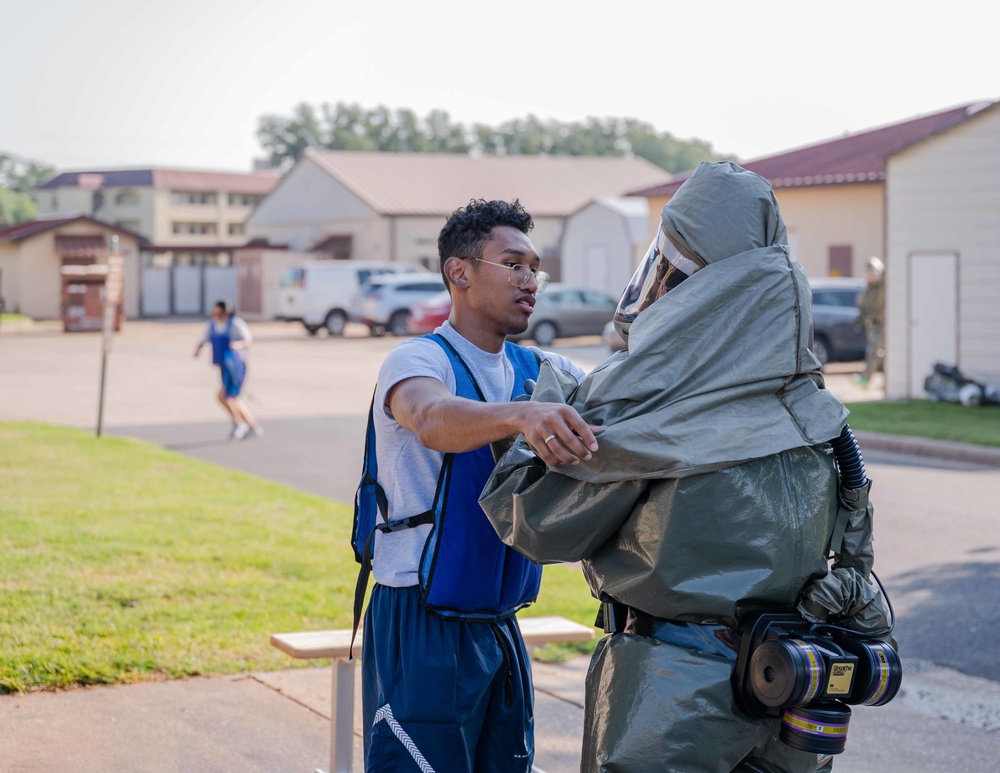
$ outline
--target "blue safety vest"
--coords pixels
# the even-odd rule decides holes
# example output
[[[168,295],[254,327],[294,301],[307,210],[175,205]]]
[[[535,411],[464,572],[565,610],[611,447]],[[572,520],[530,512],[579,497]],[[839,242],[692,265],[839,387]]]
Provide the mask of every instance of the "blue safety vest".
[[[222,366],[225,361],[225,356],[227,352],[231,351],[231,330],[233,323],[231,315],[227,320],[226,326],[222,332],[218,332],[214,323],[210,322],[210,341],[212,349],[213,364]]]
[[[219,366],[224,371],[223,378],[224,387],[229,383],[236,385],[237,393],[246,375],[246,366],[242,355],[231,347],[231,331],[233,324],[233,319],[230,315],[227,319],[226,327],[221,333],[217,332],[214,322],[210,326],[210,340],[213,356],[213,363]]]
[[[372,545],[375,531],[390,532],[423,524],[432,524],[419,566],[419,585],[423,605],[440,616],[469,621],[494,621],[511,615],[537,598],[542,568],[502,542],[477,501],[495,464],[489,445],[466,453],[447,453],[444,457],[432,506],[425,513],[391,521],[387,517],[387,500],[378,479],[373,405],[369,412],[362,477],[355,499],[352,543],[357,561],[361,564],[355,597],[355,631],[359,623],[371,565]],[[466,363],[448,341],[435,333],[426,336],[440,345],[449,357],[456,379],[456,396],[485,402],[485,397]],[[525,394],[524,381],[538,378],[539,361],[535,353],[507,341],[504,351],[515,372],[513,399]]]

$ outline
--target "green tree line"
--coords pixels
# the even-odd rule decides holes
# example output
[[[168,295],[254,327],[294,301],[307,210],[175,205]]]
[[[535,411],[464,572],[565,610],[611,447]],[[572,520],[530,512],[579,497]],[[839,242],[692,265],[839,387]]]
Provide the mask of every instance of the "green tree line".
[[[37,215],[37,207],[29,194],[53,177],[56,171],[53,167],[43,163],[18,156],[4,151],[0,151],[0,229],[34,219]]]
[[[566,122],[540,119],[534,115],[510,120],[495,126],[478,123],[467,125],[452,120],[447,112],[435,109],[422,118],[411,109],[391,109],[381,105],[370,110],[359,105],[339,102],[332,106],[326,102],[318,107],[302,102],[294,108],[290,116],[270,114],[259,118],[257,137],[271,164],[277,167],[288,167],[309,148],[363,151],[510,155],[635,156],[644,158],[671,173],[687,170],[706,160],[736,160],[734,156],[717,154],[709,143],[700,139],[680,140],[668,132],[658,131],[649,123],[633,118],[588,118],[584,121]]]

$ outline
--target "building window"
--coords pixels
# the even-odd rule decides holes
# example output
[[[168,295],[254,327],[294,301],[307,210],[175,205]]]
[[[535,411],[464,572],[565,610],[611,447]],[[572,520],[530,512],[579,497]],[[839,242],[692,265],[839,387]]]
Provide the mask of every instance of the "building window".
[[[262,196],[244,193],[228,193],[228,204],[231,206],[242,206],[249,207],[254,206],[261,200]]]
[[[832,277],[849,277],[853,276],[852,266],[853,264],[853,248],[849,245],[835,245],[828,248],[828,275]]]
[[[212,192],[171,191],[171,202],[176,205],[214,205],[216,202],[216,194]]]
[[[241,235],[245,234],[245,225],[242,223],[228,223],[228,235]]]
[[[324,257],[339,260],[347,260],[351,258],[353,237],[350,235],[334,235],[327,237],[314,246],[310,251],[316,253],[318,253]]]
[[[201,235],[212,235],[217,234],[217,225],[213,223],[183,222],[172,222],[172,234]]]
[[[114,199],[114,204],[128,206],[138,204],[140,200],[138,194],[133,191],[127,190],[118,193]]]
[[[142,261],[144,266],[159,268],[170,268],[173,263],[173,255],[169,252],[158,252],[156,253],[143,253]]]

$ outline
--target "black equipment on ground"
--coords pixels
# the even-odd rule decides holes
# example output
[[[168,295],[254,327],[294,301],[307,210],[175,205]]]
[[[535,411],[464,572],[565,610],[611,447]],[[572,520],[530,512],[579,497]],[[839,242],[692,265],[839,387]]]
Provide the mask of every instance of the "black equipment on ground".
[[[849,705],[881,706],[891,701],[899,690],[902,674],[902,665],[897,653],[889,642],[842,628],[806,622],[798,613],[755,611],[745,617],[740,651],[732,679],[735,698],[741,709],[752,716],[783,719],[779,737],[785,744],[804,751],[834,754],[844,751],[851,713]]]
[[[955,366],[951,366],[941,363],[934,363],[932,373],[924,380],[924,389],[931,401],[960,403],[966,406],[989,405],[1000,405],[1000,390],[997,386],[969,379]]]

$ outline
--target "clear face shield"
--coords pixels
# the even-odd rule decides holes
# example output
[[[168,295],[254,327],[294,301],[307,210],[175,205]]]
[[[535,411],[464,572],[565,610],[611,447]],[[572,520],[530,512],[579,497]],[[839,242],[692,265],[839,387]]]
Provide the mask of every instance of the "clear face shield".
[[[622,336],[627,339],[629,327],[639,314],[703,266],[679,254],[661,229],[650,245],[644,258],[640,263],[622,296],[614,315],[615,327]]]

